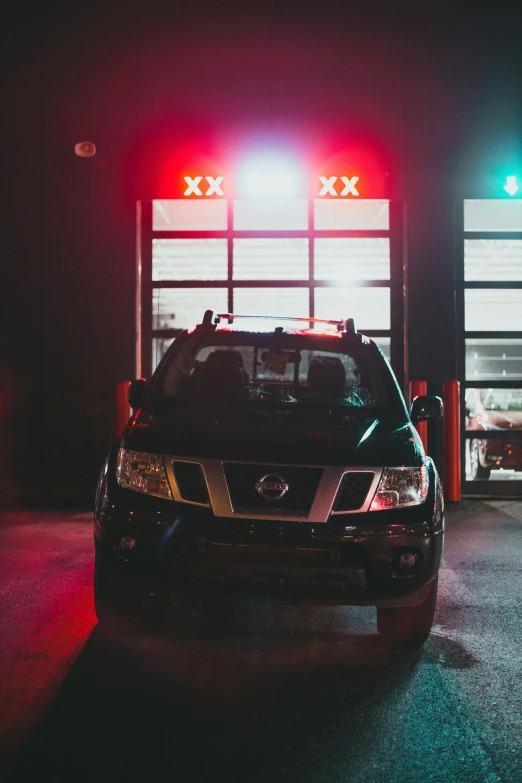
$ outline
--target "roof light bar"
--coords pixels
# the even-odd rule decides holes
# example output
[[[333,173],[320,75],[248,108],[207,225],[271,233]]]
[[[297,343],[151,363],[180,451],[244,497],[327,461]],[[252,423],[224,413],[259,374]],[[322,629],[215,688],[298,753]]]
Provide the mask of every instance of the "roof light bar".
[[[218,313],[215,317],[215,323],[219,323],[220,319],[227,319],[229,323],[233,323],[234,319],[241,318],[264,319],[292,321],[295,321],[311,323],[320,323],[340,326],[344,326],[344,321],[319,319],[310,317],[294,317],[288,316],[245,314]]]
[[[336,327],[338,331],[352,331],[355,333],[355,327],[352,319],[343,320],[321,319],[313,317],[297,317],[269,315],[242,314],[222,313],[216,313],[214,319],[214,323],[219,324],[222,318],[227,320],[229,324],[232,324],[236,318],[267,319],[281,321],[289,321],[309,323],[315,323],[331,325]]]

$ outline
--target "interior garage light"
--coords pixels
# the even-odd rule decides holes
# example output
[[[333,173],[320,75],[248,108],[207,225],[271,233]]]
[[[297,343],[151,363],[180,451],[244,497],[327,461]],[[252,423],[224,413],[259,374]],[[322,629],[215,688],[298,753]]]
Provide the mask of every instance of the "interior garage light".
[[[242,195],[249,198],[260,198],[269,197],[290,198],[297,197],[302,194],[302,175],[298,167],[292,161],[282,157],[266,156],[260,155],[246,161],[241,167],[239,173],[239,182]]]

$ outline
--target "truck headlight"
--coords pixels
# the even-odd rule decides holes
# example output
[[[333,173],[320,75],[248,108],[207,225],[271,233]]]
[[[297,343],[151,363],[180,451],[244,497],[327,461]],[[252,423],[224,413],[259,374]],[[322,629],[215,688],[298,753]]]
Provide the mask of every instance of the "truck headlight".
[[[384,510],[421,504],[427,499],[429,479],[427,466],[417,468],[403,467],[385,468],[382,475],[378,488],[370,507],[370,511]]]
[[[120,449],[118,456],[117,479],[119,485],[124,488],[172,500],[172,495],[161,455],[138,452],[124,449]]]

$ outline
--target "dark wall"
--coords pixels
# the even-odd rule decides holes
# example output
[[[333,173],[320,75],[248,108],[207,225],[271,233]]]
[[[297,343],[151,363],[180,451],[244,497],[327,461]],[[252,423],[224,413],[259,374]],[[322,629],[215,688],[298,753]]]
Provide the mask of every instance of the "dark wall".
[[[410,376],[426,378],[433,393],[456,374],[453,204],[468,179],[521,161],[521,57],[517,39],[520,19],[509,3],[492,6],[404,3],[338,3],[206,2],[195,4],[55,4],[39,11],[13,10],[5,31],[9,80],[3,149],[5,240],[3,244],[2,371],[16,389],[16,435],[12,442],[21,490],[27,497],[63,499],[89,495],[103,453],[112,437],[115,383],[134,376],[135,212],[137,199],[168,195],[169,177],[179,161],[201,153],[218,161],[232,161],[242,150],[261,142],[283,144],[306,159],[320,159],[346,151],[389,172],[393,194],[407,203]],[[94,158],[80,159],[73,154],[76,141],[92,140],[99,150]]]

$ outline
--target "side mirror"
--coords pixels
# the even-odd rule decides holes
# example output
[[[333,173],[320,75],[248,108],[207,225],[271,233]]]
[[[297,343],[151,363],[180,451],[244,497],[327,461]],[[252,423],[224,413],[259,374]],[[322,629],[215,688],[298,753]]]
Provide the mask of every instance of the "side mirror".
[[[410,413],[411,420],[414,425],[419,422],[434,420],[443,417],[443,406],[442,399],[437,396],[417,396],[412,403]]]
[[[147,383],[145,379],[141,378],[133,381],[130,385],[127,394],[127,400],[131,408],[135,410],[143,407],[147,397]]]

